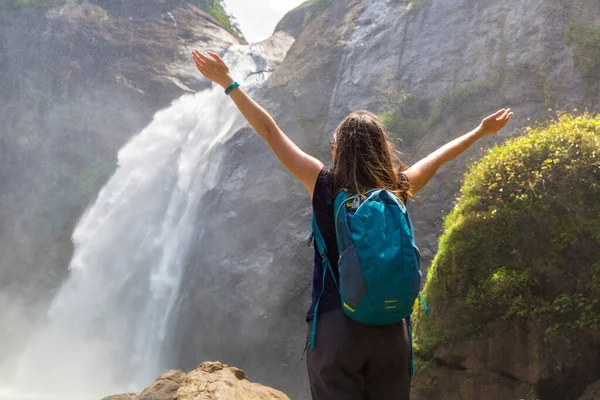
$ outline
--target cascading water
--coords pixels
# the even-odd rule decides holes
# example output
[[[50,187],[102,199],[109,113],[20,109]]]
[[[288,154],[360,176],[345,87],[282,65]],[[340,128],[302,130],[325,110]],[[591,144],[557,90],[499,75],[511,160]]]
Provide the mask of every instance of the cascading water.
[[[122,148],[118,157],[118,169],[80,221],[73,235],[75,250],[70,266],[70,276],[57,295],[49,310],[46,323],[32,337],[18,364],[10,399],[20,397],[15,393],[38,393],[41,399],[96,399],[108,394],[141,389],[163,372],[161,349],[168,334],[170,319],[178,293],[185,260],[198,228],[195,215],[204,194],[218,184],[215,177],[224,150],[220,144],[245,125],[244,120],[218,86],[193,95],[187,95],[175,101],[170,108],[158,112],[149,126]],[[233,46],[224,58],[234,69],[233,74],[246,86],[257,85],[267,78],[264,68],[266,62],[254,46]]]

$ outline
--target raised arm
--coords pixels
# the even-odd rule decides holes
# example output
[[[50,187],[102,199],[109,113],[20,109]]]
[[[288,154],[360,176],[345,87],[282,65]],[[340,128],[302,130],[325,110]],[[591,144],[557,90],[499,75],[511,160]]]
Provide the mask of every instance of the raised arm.
[[[513,115],[510,109],[502,109],[496,113],[485,118],[478,127],[474,130],[448,143],[404,171],[408,178],[411,184],[411,191],[413,194],[421,190],[430,180],[442,165],[460,155],[478,139],[486,135],[495,134],[503,128]]]
[[[246,93],[240,87],[229,95],[240,111],[259,136],[265,140],[280,161],[306,188],[312,197],[316,181],[323,165],[320,161],[305,153],[284,134],[270,115]],[[203,54],[195,49],[192,54],[198,70],[207,78],[225,89],[235,81],[229,73],[229,69],[223,60],[216,53],[208,52],[208,56]]]

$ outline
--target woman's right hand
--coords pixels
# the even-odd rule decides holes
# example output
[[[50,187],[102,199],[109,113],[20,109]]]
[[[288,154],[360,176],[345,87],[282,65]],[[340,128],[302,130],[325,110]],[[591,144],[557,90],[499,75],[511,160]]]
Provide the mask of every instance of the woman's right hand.
[[[270,115],[246,93],[241,88],[230,93],[230,97],[251,126],[264,139],[281,162],[307,189],[312,197],[317,178],[323,166],[320,161],[305,153],[292,142],[281,130]],[[231,85],[234,81],[229,73],[229,69],[223,60],[216,53],[208,52],[208,57],[195,49],[192,54],[197,67],[203,76],[225,88]]]
[[[234,82],[233,78],[230,76],[228,67],[222,59],[215,53],[209,51],[207,56],[203,54],[198,50],[194,50],[192,53],[195,63],[199,71],[208,79],[224,88],[226,88]]]

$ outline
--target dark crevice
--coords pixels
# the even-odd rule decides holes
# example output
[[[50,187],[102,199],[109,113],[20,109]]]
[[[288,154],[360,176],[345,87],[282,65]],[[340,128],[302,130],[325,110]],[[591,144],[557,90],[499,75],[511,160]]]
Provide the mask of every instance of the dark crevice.
[[[436,367],[442,367],[450,370],[462,372],[468,371],[475,372],[481,372],[494,374],[503,378],[509,379],[516,382],[527,384],[530,384],[527,382],[525,382],[519,379],[515,376],[504,371],[496,372],[494,371],[469,369],[464,366],[460,364],[454,363],[448,363],[437,357],[429,358],[423,357],[416,354],[416,358],[426,362],[431,362],[435,363]]]
[[[523,381],[522,381],[513,375],[508,373],[505,371],[501,371],[497,373],[497,374],[502,377],[505,378],[518,382],[523,383],[528,383]]]
[[[159,381],[169,381],[177,385],[181,386],[182,382],[178,382],[170,378],[160,378],[156,380]]]
[[[444,367],[452,370],[459,371],[467,371],[468,369],[462,365],[453,363],[447,363],[442,360],[438,358],[434,358],[436,365]]]
[[[555,377],[540,381],[536,387],[537,392],[540,400],[577,400],[582,396],[588,386],[600,379],[599,372],[590,370],[586,373],[580,369],[575,370],[571,370],[559,377]]]
[[[415,355],[415,359],[418,359],[424,362],[432,362],[434,363],[436,367],[441,367],[456,371],[467,371],[467,368],[459,364],[452,363],[448,363],[437,357],[426,357],[422,355],[416,354]]]

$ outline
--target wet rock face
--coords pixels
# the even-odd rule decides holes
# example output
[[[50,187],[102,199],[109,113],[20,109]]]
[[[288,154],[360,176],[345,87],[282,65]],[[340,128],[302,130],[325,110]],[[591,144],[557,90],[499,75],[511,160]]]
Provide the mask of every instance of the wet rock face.
[[[288,396],[277,390],[249,381],[244,372],[240,369],[228,366],[218,362],[207,362],[202,364],[196,369],[187,374],[181,371],[170,371],[162,375],[140,394],[129,394],[110,396],[102,400],[230,400],[238,399],[251,400],[289,400]]]
[[[64,7],[49,14],[49,25],[46,35],[50,49],[57,54],[64,54],[69,46],[69,56],[65,63],[81,71],[70,84],[74,84],[90,76],[106,84],[116,83],[139,95],[144,102],[151,102],[160,108],[182,94],[204,88],[207,84],[194,69],[189,59],[192,48],[209,49],[219,52],[240,41],[215,23],[211,16],[191,4],[165,12],[155,11],[144,17],[139,16],[133,17],[107,11],[97,5],[86,4]],[[56,60],[50,60],[54,68],[63,66]]]

